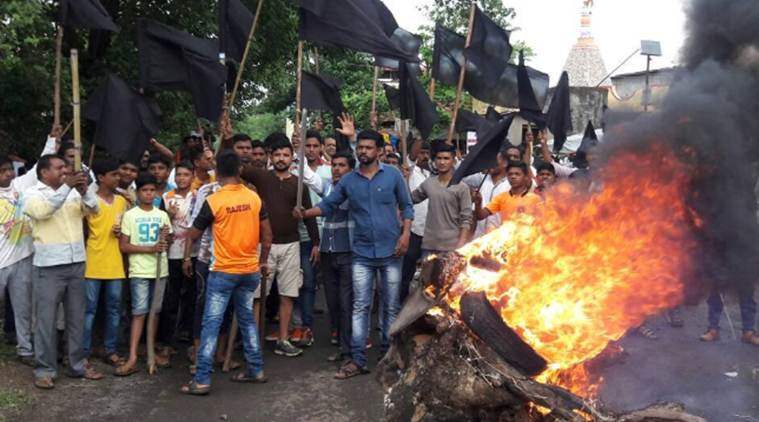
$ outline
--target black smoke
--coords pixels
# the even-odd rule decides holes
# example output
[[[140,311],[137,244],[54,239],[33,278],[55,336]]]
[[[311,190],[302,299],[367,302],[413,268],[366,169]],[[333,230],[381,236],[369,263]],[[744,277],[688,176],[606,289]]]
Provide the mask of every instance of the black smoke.
[[[724,285],[743,285],[755,282],[759,277],[759,227],[757,223],[756,172],[759,156],[759,0],[692,0],[686,5],[688,37],[681,53],[682,68],[658,110],[608,128],[601,152],[602,160],[623,150],[649,148],[655,143],[667,143],[685,159],[694,164],[691,187],[684,195],[700,221],[694,221],[694,234],[699,241],[700,248],[694,252],[696,265],[694,277],[699,280]]]

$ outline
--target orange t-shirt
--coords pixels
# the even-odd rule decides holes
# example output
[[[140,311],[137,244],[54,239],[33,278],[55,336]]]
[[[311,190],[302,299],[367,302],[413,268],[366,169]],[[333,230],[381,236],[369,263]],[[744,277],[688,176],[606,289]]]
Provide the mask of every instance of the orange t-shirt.
[[[496,195],[486,207],[486,208],[493,213],[499,213],[502,221],[508,220],[513,213],[523,213],[534,207],[542,201],[539,196],[529,191],[524,194],[515,196],[509,191]]]
[[[204,230],[212,223],[213,249],[213,258],[210,270],[233,274],[247,274],[259,271],[258,251],[259,239],[259,223],[268,217],[257,194],[241,184],[224,186],[207,198],[193,223],[194,227],[200,230]]]

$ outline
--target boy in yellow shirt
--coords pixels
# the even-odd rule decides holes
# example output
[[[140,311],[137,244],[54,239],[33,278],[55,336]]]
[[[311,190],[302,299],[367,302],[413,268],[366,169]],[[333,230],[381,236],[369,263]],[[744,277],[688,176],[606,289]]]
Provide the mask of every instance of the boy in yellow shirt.
[[[93,168],[98,185],[96,193],[98,205],[98,212],[86,216],[89,234],[86,243],[86,259],[85,282],[86,305],[84,329],[83,348],[89,357],[91,349],[92,330],[97,309],[99,295],[101,288],[105,290],[105,324],[104,343],[105,349],[104,362],[115,366],[123,363],[117,352],[117,340],[120,318],[122,285],[125,275],[121,252],[119,248],[119,228],[122,216],[128,207],[127,199],[115,193],[120,181],[119,163],[111,158],[94,162]]]
[[[138,206],[131,209],[124,214],[121,226],[120,249],[122,253],[129,255],[129,272],[132,303],[132,315],[129,357],[126,363],[118,367],[115,373],[118,376],[127,376],[136,372],[137,350],[145,323],[146,316],[149,312],[152,303],[158,304],[155,313],[159,312],[163,297],[151,298],[156,290],[156,278],[158,259],[160,259],[160,283],[165,285],[168,274],[168,260],[165,253],[168,247],[168,237],[171,232],[171,224],[168,214],[153,205],[157,195],[157,181],[152,175],[144,174],[138,177],[136,181]],[[169,362],[167,357],[156,354],[156,366],[167,367]],[[158,318],[155,318],[153,329],[157,328]]]

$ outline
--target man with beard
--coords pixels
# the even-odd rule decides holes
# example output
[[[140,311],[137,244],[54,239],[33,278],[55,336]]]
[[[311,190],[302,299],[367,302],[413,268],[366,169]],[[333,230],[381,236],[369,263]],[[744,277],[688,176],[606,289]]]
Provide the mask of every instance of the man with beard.
[[[251,144],[252,147],[251,152],[251,160],[250,164],[255,167],[262,169],[266,169],[268,164],[268,160],[267,153],[265,148],[264,143],[259,140],[254,140]]]
[[[386,351],[389,345],[388,331],[398,314],[400,307],[401,261],[408,248],[413,210],[406,182],[399,171],[378,161],[379,152],[384,146],[383,135],[373,130],[366,130],[359,133],[356,151],[360,164],[358,169],[345,175],[326,198],[316,207],[306,210],[294,209],[292,213],[300,218],[323,216],[330,217],[347,199],[350,212],[355,222],[355,227],[352,247],[353,257],[353,288],[354,292],[352,326],[351,359],[341,366],[334,378],[345,379],[367,373],[366,340],[369,335],[370,311],[374,290],[375,274],[380,273],[380,298],[383,304],[382,321],[382,353]],[[399,223],[399,209],[403,225]]]
[[[324,141],[324,146],[323,157],[325,164],[330,165],[332,157],[334,157],[337,151],[337,142],[335,138],[331,137],[327,137]]]
[[[422,253],[422,244],[425,231],[426,218],[428,209],[428,201],[424,200],[413,205],[414,213],[414,219],[412,223],[408,250],[403,259],[402,278],[400,298],[402,304],[409,292],[411,282],[415,274],[417,263],[421,257]],[[420,147],[416,148],[416,160],[411,170],[409,178],[409,189],[412,191],[418,188],[427,179],[432,175],[429,166],[430,143],[426,141],[418,141]]]
[[[233,150],[240,160],[241,164],[244,166],[251,164],[252,160],[252,139],[246,134],[237,134],[232,137],[232,148]]]
[[[291,357],[300,355],[303,351],[291,343],[288,336],[294,301],[299,297],[299,291],[303,283],[303,276],[301,272],[300,239],[298,229],[298,220],[293,217],[292,212],[297,203],[298,179],[290,170],[293,159],[293,146],[283,133],[273,133],[267,137],[266,144],[271,145],[271,160],[274,170],[268,171],[250,166],[245,167],[242,177],[248,183],[253,184],[269,212],[273,235],[272,247],[268,259],[269,273],[266,280],[267,295],[275,276],[280,296],[279,315],[279,338],[275,347],[275,354]],[[309,218],[305,222],[311,243],[318,254],[319,236],[315,218]],[[310,208],[311,202],[308,191],[304,190],[301,198],[304,205]],[[261,298],[260,286],[254,297]],[[256,316],[260,304],[256,303]]]

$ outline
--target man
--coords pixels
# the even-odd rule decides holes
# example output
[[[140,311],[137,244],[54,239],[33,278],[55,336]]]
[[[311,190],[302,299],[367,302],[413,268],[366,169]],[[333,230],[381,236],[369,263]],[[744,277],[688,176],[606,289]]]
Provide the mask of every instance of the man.
[[[451,186],[456,149],[453,145],[443,144],[434,153],[435,166],[438,172],[437,176],[428,178],[417,188],[411,194],[414,204],[429,199],[429,210],[427,215],[422,246],[424,256],[443,252],[452,251],[464,245],[468,240],[472,223],[472,203],[469,189],[465,184],[461,183]]]
[[[351,219],[348,209],[349,205],[346,201],[338,207],[331,216],[324,218],[322,232],[320,249],[321,253],[321,267],[332,331],[332,337],[340,347],[340,351],[329,359],[333,361],[349,359],[351,351],[350,347],[351,331],[353,291],[351,246],[353,229],[356,223]],[[342,151],[334,154],[331,161],[332,179],[331,191],[341,178],[353,170],[355,166],[355,159],[351,152]]]
[[[303,283],[303,276],[301,271],[300,240],[298,229],[298,221],[291,213],[297,202],[298,180],[290,171],[293,158],[293,146],[283,133],[272,133],[267,139],[272,148],[271,161],[274,169],[270,171],[261,170],[251,166],[246,167],[242,176],[245,181],[253,185],[265,204],[269,213],[273,236],[271,251],[268,257],[268,265],[271,270],[266,280],[267,295],[275,276],[280,296],[279,315],[279,336],[275,349],[276,354],[289,357],[299,356],[304,351],[293,345],[288,338],[288,333],[292,315],[294,300],[299,297],[299,291]],[[315,219],[311,218],[304,222],[316,254],[318,254],[319,236]],[[301,202],[310,208],[311,203],[309,194],[305,189],[302,194]],[[261,296],[259,288],[255,296],[258,300]],[[261,305],[257,303],[256,308]]]
[[[303,283],[296,301],[295,328],[290,339],[299,347],[307,347],[313,344],[313,317],[316,294],[316,279],[318,271],[319,257],[319,245],[315,245],[311,242],[309,234],[303,222],[299,222],[300,251],[301,269],[303,276]],[[315,130],[307,130],[304,146],[304,154],[307,166],[328,186],[331,175],[331,167],[323,164],[321,158],[323,150],[323,140],[319,132]],[[314,190],[309,187],[309,194],[312,205],[320,201],[320,195]],[[321,219],[316,219],[318,229],[321,233]]]
[[[756,315],[756,303],[754,299],[754,285],[740,286],[737,291],[742,323],[742,331],[741,342],[755,346],[759,346],[759,335],[755,333]],[[713,287],[707,300],[708,310],[708,321],[709,327],[706,333],[700,336],[700,340],[706,342],[713,342],[719,340],[720,336],[719,328],[724,306],[723,299],[723,290],[718,286]]]
[[[96,371],[87,361],[82,342],[86,304],[85,299],[84,271],[85,252],[82,220],[85,215],[99,210],[97,200],[87,189],[87,177],[81,172],[69,173],[64,159],[56,155],[45,155],[40,158],[36,170],[39,181],[36,186],[26,191],[23,210],[32,220],[34,247],[33,293],[37,318],[34,337],[37,366],[35,370],[35,386],[44,389],[54,389],[54,379],[57,375],[56,311],[60,302],[64,302],[70,375],[96,381],[104,376]]]
[[[462,180],[473,190],[473,196],[479,194],[486,203],[490,203],[492,199],[501,194],[510,190],[511,186],[506,175],[506,167],[509,161],[506,155],[506,150],[503,150],[496,155],[497,166],[487,171],[487,174],[477,174],[466,177]],[[475,229],[473,238],[477,238],[482,236],[497,227],[501,225],[500,215],[496,213],[478,222]]]
[[[324,144],[323,159],[326,165],[330,165],[332,157],[334,157],[337,151],[337,142],[335,138],[331,137],[324,138]]]
[[[295,209],[293,214],[304,218],[333,215],[340,205],[347,200],[349,204],[349,210],[356,224],[352,246],[353,258],[352,270],[354,276],[353,287],[354,293],[352,327],[351,353],[352,359],[344,364],[335,376],[338,380],[368,373],[366,353],[366,341],[369,334],[369,318],[374,289],[375,274],[379,271],[381,300],[384,304],[382,315],[382,353],[386,351],[389,344],[388,330],[396,318],[400,308],[401,259],[408,247],[413,209],[405,180],[397,169],[380,163],[378,157],[384,142],[381,134],[373,130],[365,130],[358,134],[358,144],[356,150],[360,164],[358,169],[343,176],[335,188],[317,207],[306,210]],[[399,208],[403,225],[399,223]]]
[[[263,169],[266,169],[268,164],[268,158],[266,150],[263,143],[259,140],[254,140],[251,144],[251,160],[250,164],[255,167]]]
[[[478,193],[474,195],[475,207],[475,215],[478,220],[483,220],[496,213],[500,215],[501,223],[507,220],[516,213],[522,213],[537,205],[540,201],[539,197],[530,191],[531,182],[529,176],[529,171],[527,166],[524,162],[510,161],[506,168],[508,180],[511,186],[509,191],[500,194],[492,199],[486,207],[482,208],[482,195]]]
[[[12,308],[13,313],[10,318],[6,318],[6,323],[15,325],[16,352],[20,362],[33,367],[35,363],[32,341],[32,254],[33,250],[31,225],[27,216],[22,213],[23,194],[37,183],[36,169],[33,168],[23,175],[15,178],[12,160],[6,156],[0,156],[0,302],[4,302],[6,313]],[[61,130],[57,126],[49,136],[42,155],[56,151],[55,139]],[[2,301],[7,288],[8,300]]]
[[[400,156],[397,154],[393,152],[388,153],[386,152],[384,156],[382,161],[383,163],[397,168],[400,169]]]
[[[424,234],[429,201],[424,201],[414,204],[414,219],[411,226],[411,231],[408,251],[403,258],[402,277],[402,282],[400,296],[401,303],[403,303],[408,294],[410,286],[416,271],[417,263],[422,255],[422,243]],[[412,191],[416,189],[426,180],[432,175],[429,168],[430,146],[429,142],[420,140],[415,143],[416,159],[409,176],[409,189]]]
[[[545,194],[546,190],[555,184],[556,180],[556,169],[552,163],[542,162],[537,168],[537,186],[534,192],[542,196]]]
[[[207,148],[199,147],[189,150],[189,158],[192,165],[193,173],[193,177],[191,181],[190,190],[195,191],[204,185],[215,182],[216,181],[214,170],[215,164],[213,151]],[[176,179],[179,165],[174,170],[174,184],[178,185]]]
[[[231,381],[247,383],[262,383],[267,381],[263,369],[263,360],[256,324],[251,305],[262,276],[266,275],[268,258],[272,237],[268,216],[258,195],[244,186],[240,179],[241,160],[234,153],[224,152],[218,158],[217,171],[221,188],[205,200],[198,216],[189,232],[191,238],[198,239],[207,228],[212,227],[214,246],[214,258],[207,284],[208,307],[204,316],[197,370],[193,381],[182,388],[182,392],[195,395],[204,395],[210,392],[210,376],[213,369],[213,357],[219,329],[230,298],[234,299],[235,310],[242,335],[247,366],[247,370],[232,377]],[[261,247],[260,258],[258,254],[259,239]],[[259,265],[259,259],[264,263]]]
[[[237,134],[232,137],[232,148],[235,154],[239,157],[240,161],[244,166],[251,164],[252,160],[252,139],[246,134]]]

